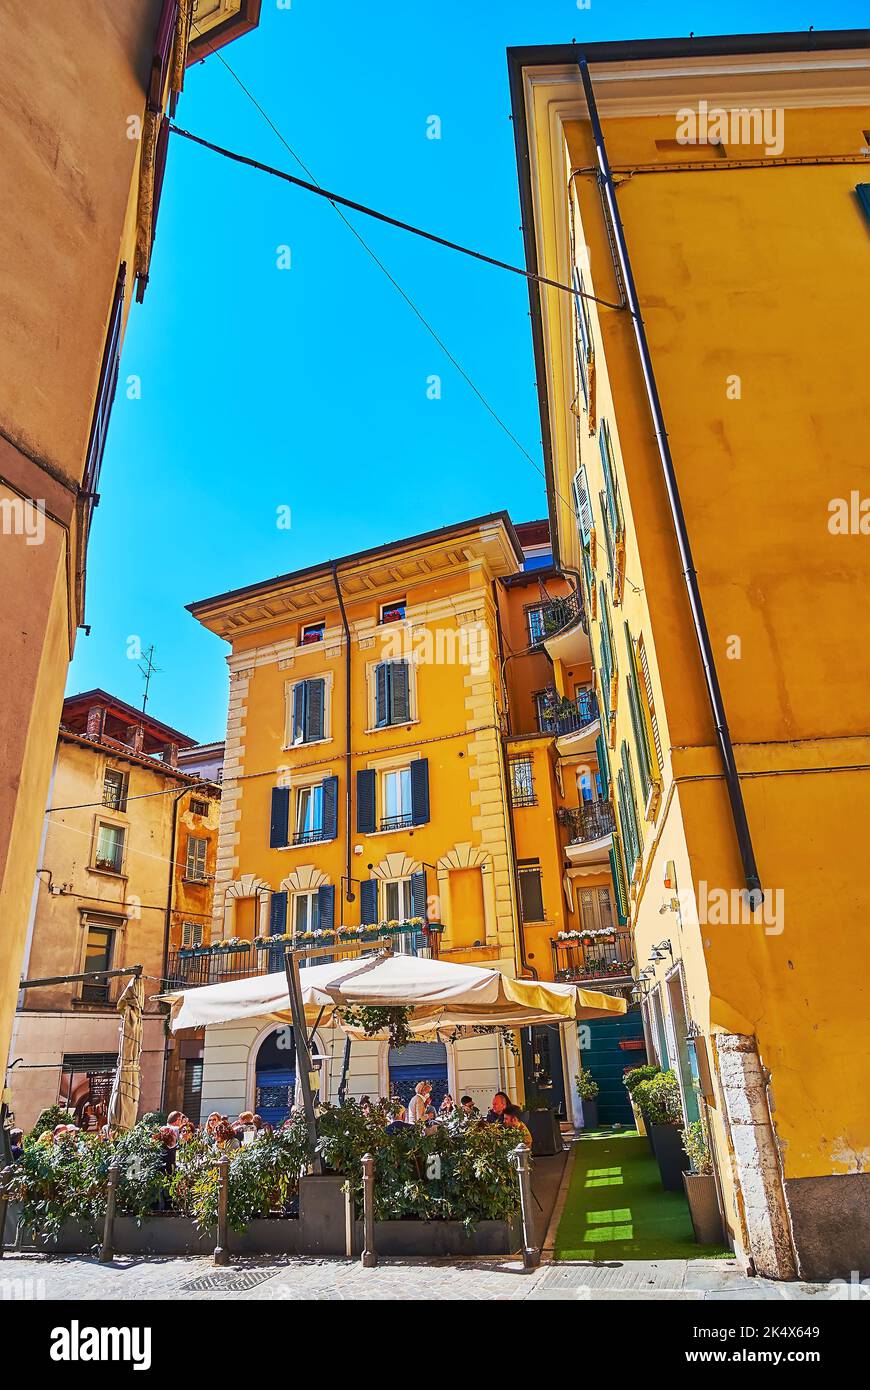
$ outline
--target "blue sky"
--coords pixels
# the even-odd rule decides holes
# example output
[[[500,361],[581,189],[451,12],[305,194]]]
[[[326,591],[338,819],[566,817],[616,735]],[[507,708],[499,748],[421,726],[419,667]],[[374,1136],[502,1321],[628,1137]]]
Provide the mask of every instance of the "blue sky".
[[[224,736],[227,645],[198,626],[183,606],[195,599],[412,533],[504,507],[519,521],[546,514],[543,479],[482,406],[412,311],[326,202],[173,137],[147,294],[131,311],[89,553],[87,611],[91,635],[80,634],[67,689],[100,686],[136,704],[143,680],[127,654],[132,636],[156,647],[150,711],[202,741]],[[722,6],[593,1],[584,11],[572,0],[443,0],[437,4],[349,0],[264,0],[259,30],[224,49],[223,55],[321,185],[519,265],[523,257],[505,51],[512,45],[724,32]],[[351,219],[528,453],[542,461],[525,282],[351,214]],[[188,72],[176,121],[197,134],[295,173],[302,172],[216,55]],[[730,33],[860,26],[862,6],[731,3],[726,20]],[[128,399],[124,384],[132,374],[141,380],[141,399]],[[427,118],[440,117],[441,140],[427,139]],[[441,377],[441,399],[426,397],[430,376]],[[290,247],[290,269],[277,269],[280,247]],[[278,508],[290,508],[290,529],[278,526]]]

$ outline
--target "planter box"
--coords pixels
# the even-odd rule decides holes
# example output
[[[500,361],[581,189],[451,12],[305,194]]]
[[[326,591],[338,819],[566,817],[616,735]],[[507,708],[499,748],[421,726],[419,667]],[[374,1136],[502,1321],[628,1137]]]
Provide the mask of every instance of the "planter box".
[[[659,1168],[662,1184],[666,1191],[679,1192],[683,1191],[683,1173],[689,1169],[689,1160],[682,1146],[680,1128],[674,1125],[650,1124],[647,1119],[648,1128],[654,1152]]]
[[[375,1222],[374,1232],[375,1248],[379,1256],[430,1257],[464,1256],[469,1257],[512,1255],[522,1249],[522,1228],[519,1216],[511,1221],[481,1221],[470,1234],[461,1222],[404,1220],[381,1222]],[[363,1250],[363,1226],[357,1223],[354,1250],[358,1254]]]
[[[558,1116],[552,1108],[542,1110],[524,1111],[525,1122],[532,1136],[532,1156],[554,1155],[561,1152],[563,1147]]]
[[[696,1240],[700,1245],[724,1245],[724,1236],[718,1202],[715,1178],[712,1174],[706,1175],[684,1172],[682,1176]]]
[[[582,1114],[582,1129],[597,1129],[599,1124],[598,1105],[597,1098],[591,1100],[581,1099],[580,1102]]]

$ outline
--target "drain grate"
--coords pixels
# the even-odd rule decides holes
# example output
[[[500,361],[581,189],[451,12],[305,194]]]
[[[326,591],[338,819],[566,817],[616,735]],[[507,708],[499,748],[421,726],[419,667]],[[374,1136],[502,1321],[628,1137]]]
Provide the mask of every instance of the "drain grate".
[[[230,1270],[216,1272],[200,1276],[182,1286],[181,1292],[196,1293],[239,1293],[244,1292],[275,1276],[277,1270]]]

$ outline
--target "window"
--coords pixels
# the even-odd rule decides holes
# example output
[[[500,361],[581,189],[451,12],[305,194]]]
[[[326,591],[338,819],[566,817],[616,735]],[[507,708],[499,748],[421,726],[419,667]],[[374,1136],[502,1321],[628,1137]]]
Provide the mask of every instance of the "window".
[[[522,569],[526,571],[551,568],[553,564],[553,557],[551,549],[539,549],[525,552]]]
[[[637,661],[640,671],[643,693],[645,697],[645,706],[657,764],[660,771],[663,766],[663,758],[660,734],[653,698],[653,689],[647,655],[642,635],[637,638]]]
[[[530,645],[534,646],[540,644],[545,636],[543,603],[534,605],[527,605],[525,611]]]
[[[326,684],[323,678],[314,678],[295,683],[292,687],[290,746],[319,741],[325,738],[325,718]]]
[[[208,842],[207,838],[192,837],[188,836],[185,873],[185,878],[193,881],[202,882],[206,881],[206,861]]]
[[[540,922],[545,920],[542,889],[542,881],[539,860],[522,860],[517,863],[521,905],[521,914],[523,922]]]
[[[380,830],[386,830],[402,828],[414,824],[413,814],[410,766],[401,769],[385,771],[382,775],[381,790],[381,809]]]
[[[409,663],[405,660],[392,660],[379,663],[375,668],[375,726],[380,728],[409,722],[411,718],[410,695],[410,680]]]
[[[380,623],[383,624],[400,621],[404,621],[406,614],[406,600],[402,599],[393,601],[389,603],[382,604],[380,608]]]
[[[103,796],[103,805],[120,812],[125,812],[127,804],[128,774],[113,768],[106,768],[104,775]]]
[[[641,705],[641,699],[637,676],[635,649],[628,624],[624,623],[624,630],[628,655],[628,666],[626,672],[626,685],[642,794],[645,803],[653,783],[652,751],[649,740],[646,718]]]
[[[298,936],[307,931],[315,931],[318,927],[319,920],[318,905],[318,891],[301,892],[294,895],[293,910],[294,933]]]
[[[599,496],[607,548],[609,573],[613,581],[617,572],[617,545],[621,544],[624,530],[610,431],[606,421],[602,421],[599,433],[599,448],[605,484],[605,489]]]
[[[302,646],[323,641],[325,632],[325,621],[320,621],[315,623],[304,625],[301,630],[300,642]]]
[[[323,784],[319,783],[312,786],[300,787],[296,794],[296,816],[294,838],[294,844],[302,844],[315,842],[323,839]]]
[[[181,943],[182,948],[195,948],[200,946],[203,941],[204,929],[203,924],[197,923],[186,922],[182,924]]]
[[[638,815],[630,753],[627,744],[623,739],[621,746],[621,766],[617,771],[617,799],[619,807],[620,828],[625,845],[627,863],[632,876],[636,866],[639,862],[642,850],[642,840]]]
[[[581,889],[579,897],[579,907],[582,928],[587,931],[600,930],[615,930],[613,905],[609,888],[604,886]]]
[[[535,794],[533,776],[533,761],[531,755],[510,757],[509,762],[511,801],[512,805],[516,807],[527,807],[537,805],[537,800]]]
[[[98,824],[96,851],[94,867],[104,872],[121,873],[123,864],[125,833],[124,827],[105,823]]]
[[[204,817],[207,817],[209,812],[209,802],[198,799],[191,799],[190,804],[190,810],[192,814]]]
[[[413,908],[411,879],[409,877],[400,879],[383,882],[385,916],[387,921],[407,921],[414,915]]]
[[[575,291],[576,323],[575,348],[579,383],[587,409],[589,405],[589,368],[592,358],[592,334],[587,301],[584,296],[585,284],[580,272],[575,266],[572,272]]]
[[[111,969],[115,933],[111,928],[93,925],[88,925],[85,953],[84,969],[85,973]],[[110,984],[108,980],[87,980],[82,983],[81,999],[86,1002],[101,1003],[108,1001]]]
[[[357,831],[364,834],[374,833],[378,830],[391,830],[426,824],[430,818],[428,759],[415,759],[405,768],[364,768],[358,770],[356,787]]]
[[[87,526],[96,503],[99,480],[109,423],[119,375],[124,302],[126,281],[126,263],[122,263],[119,270],[108,325],[83,475],[82,488],[87,508]]]
[[[855,190],[859,203],[866,219],[870,224],[870,184],[858,184]],[[870,139],[865,132],[865,138]]]
[[[581,465],[574,477],[573,484],[578,526],[582,545],[586,547],[590,544],[592,527],[592,515],[588,483],[585,468]]]

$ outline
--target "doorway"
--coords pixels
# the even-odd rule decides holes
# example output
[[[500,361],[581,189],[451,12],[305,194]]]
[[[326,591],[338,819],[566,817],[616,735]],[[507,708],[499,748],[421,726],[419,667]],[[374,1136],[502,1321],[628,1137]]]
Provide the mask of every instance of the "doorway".
[[[430,1102],[437,1111],[448,1090],[448,1067],[446,1046],[443,1042],[430,1043],[413,1043],[401,1048],[390,1048],[388,1055],[389,1082],[391,1095],[398,1096],[404,1105],[408,1105],[418,1082],[425,1080],[432,1082]]]
[[[295,1038],[291,1027],[278,1027],[264,1039],[258,1049],[255,1071],[254,1110],[264,1121],[277,1128],[288,1118],[293,1104],[296,1078],[296,1061]]]
[[[559,1025],[536,1025],[520,1030],[524,1084],[527,1101],[533,1098],[536,1104],[544,1104],[553,1109],[561,1120],[567,1119],[566,1092]]]

